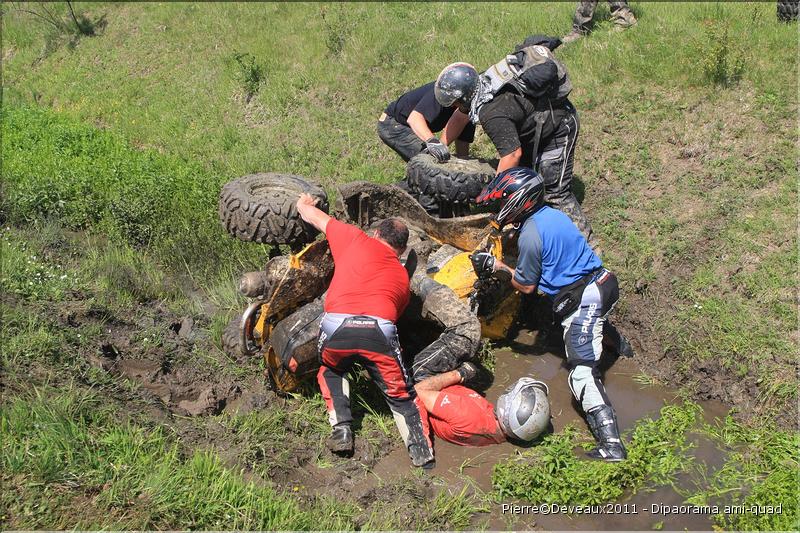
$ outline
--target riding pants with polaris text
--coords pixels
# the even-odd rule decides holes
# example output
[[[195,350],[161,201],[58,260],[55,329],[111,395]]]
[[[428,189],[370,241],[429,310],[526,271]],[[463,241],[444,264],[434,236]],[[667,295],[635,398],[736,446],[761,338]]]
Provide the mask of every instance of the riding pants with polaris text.
[[[328,412],[331,426],[352,422],[349,385],[346,375],[354,363],[358,362],[366,369],[373,381],[381,391],[391,410],[406,447],[416,445],[433,453],[427,412],[417,396],[410,377],[403,366],[399,342],[395,326],[392,322],[374,317],[327,313],[320,324],[319,348],[322,362],[317,378]]]
[[[584,290],[579,308],[563,320],[564,338],[568,365],[572,368],[568,380],[571,391],[586,413],[594,407],[610,404],[597,367],[601,356],[604,343],[618,348],[620,341],[620,334],[607,319],[619,299],[619,290],[617,278],[613,273],[602,268]]]

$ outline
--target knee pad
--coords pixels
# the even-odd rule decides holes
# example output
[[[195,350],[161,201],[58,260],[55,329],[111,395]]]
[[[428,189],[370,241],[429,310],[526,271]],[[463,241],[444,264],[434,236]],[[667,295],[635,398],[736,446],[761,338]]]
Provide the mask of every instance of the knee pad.
[[[588,412],[588,410],[601,405],[610,405],[603,384],[601,380],[599,371],[595,366],[583,365],[582,364],[574,367],[569,376],[568,381],[570,389],[573,395],[583,408],[584,412]]]

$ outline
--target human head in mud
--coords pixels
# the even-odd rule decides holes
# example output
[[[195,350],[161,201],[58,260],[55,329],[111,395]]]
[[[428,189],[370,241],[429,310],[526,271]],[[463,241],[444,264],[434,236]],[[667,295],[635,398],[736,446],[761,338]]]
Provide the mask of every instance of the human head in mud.
[[[485,446],[506,441],[529,442],[535,440],[550,424],[549,390],[546,384],[529,377],[523,377],[509,387],[499,398],[496,407],[474,390],[465,386],[476,378],[478,370],[472,362],[463,362],[457,369],[430,376],[417,383],[415,387],[417,394],[428,412],[431,428],[437,437],[458,445],[471,446]]]
[[[409,231],[407,227],[403,222],[396,218],[389,218],[381,221],[374,234],[376,238],[382,241],[394,249],[398,256],[402,255],[405,251],[409,236]]]

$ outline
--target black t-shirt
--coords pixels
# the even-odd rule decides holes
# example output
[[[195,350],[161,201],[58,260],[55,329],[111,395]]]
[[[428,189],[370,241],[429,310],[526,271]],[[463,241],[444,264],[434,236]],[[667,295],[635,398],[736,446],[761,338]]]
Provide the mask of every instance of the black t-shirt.
[[[412,111],[416,110],[425,118],[432,132],[442,131],[455,110],[441,106],[435,99],[434,88],[435,81],[427,84],[406,93],[387,106],[385,113],[403,125],[408,126],[408,117]],[[474,142],[475,125],[468,122],[458,139],[467,142]]]
[[[534,158],[533,150],[535,142],[536,130],[535,111],[551,111],[549,106],[537,108],[535,101],[521,95],[512,89],[504,89],[492,99],[482,106],[479,112],[479,122],[496,147],[500,156],[506,156],[522,146],[523,156],[522,161],[529,162]],[[544,121],[539,144],[540,149],[544,147],[542,140],[552,135],[556,127],[569,112],[562,105],[552,108],[553,116]]]

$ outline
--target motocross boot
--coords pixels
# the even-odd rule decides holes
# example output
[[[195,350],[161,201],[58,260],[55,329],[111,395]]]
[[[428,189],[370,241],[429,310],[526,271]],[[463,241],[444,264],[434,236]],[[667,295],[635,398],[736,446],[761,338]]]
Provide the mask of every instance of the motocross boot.
[[[426,470],[431,469],[435,467],[435,460],[431,449],[419,444],[410,444],[408,450],[413,466],[417,467],[421,467]]]
[[[594,459],[600,459],[609,462],[618,462],[627,459],[627,452],[621,440],[616,417],[613,407],[604,404],[591,409],[585,414],[592,433],[598,444],[596,448],[587,452],[587,456]]]
[[[624,357],[631,358],[634,356],[634,352],[632,346],[630,342],[624,335],[620,334],[620,338],[618,348],[617,346],[617,351],[619,355]]]
[[[456,369],[461,377],[461,383],[464,384],[474,380],[477,375],[478,371],[477,367],[473,363],[469,362],[464,362]]]
[[[340,455],[349,455],[353,453],[354,449],[354,439],[352,430],[350,424],[339,424],[333,427],[331,436],[327,439],[326,443],[329,449],[333,452]]]

